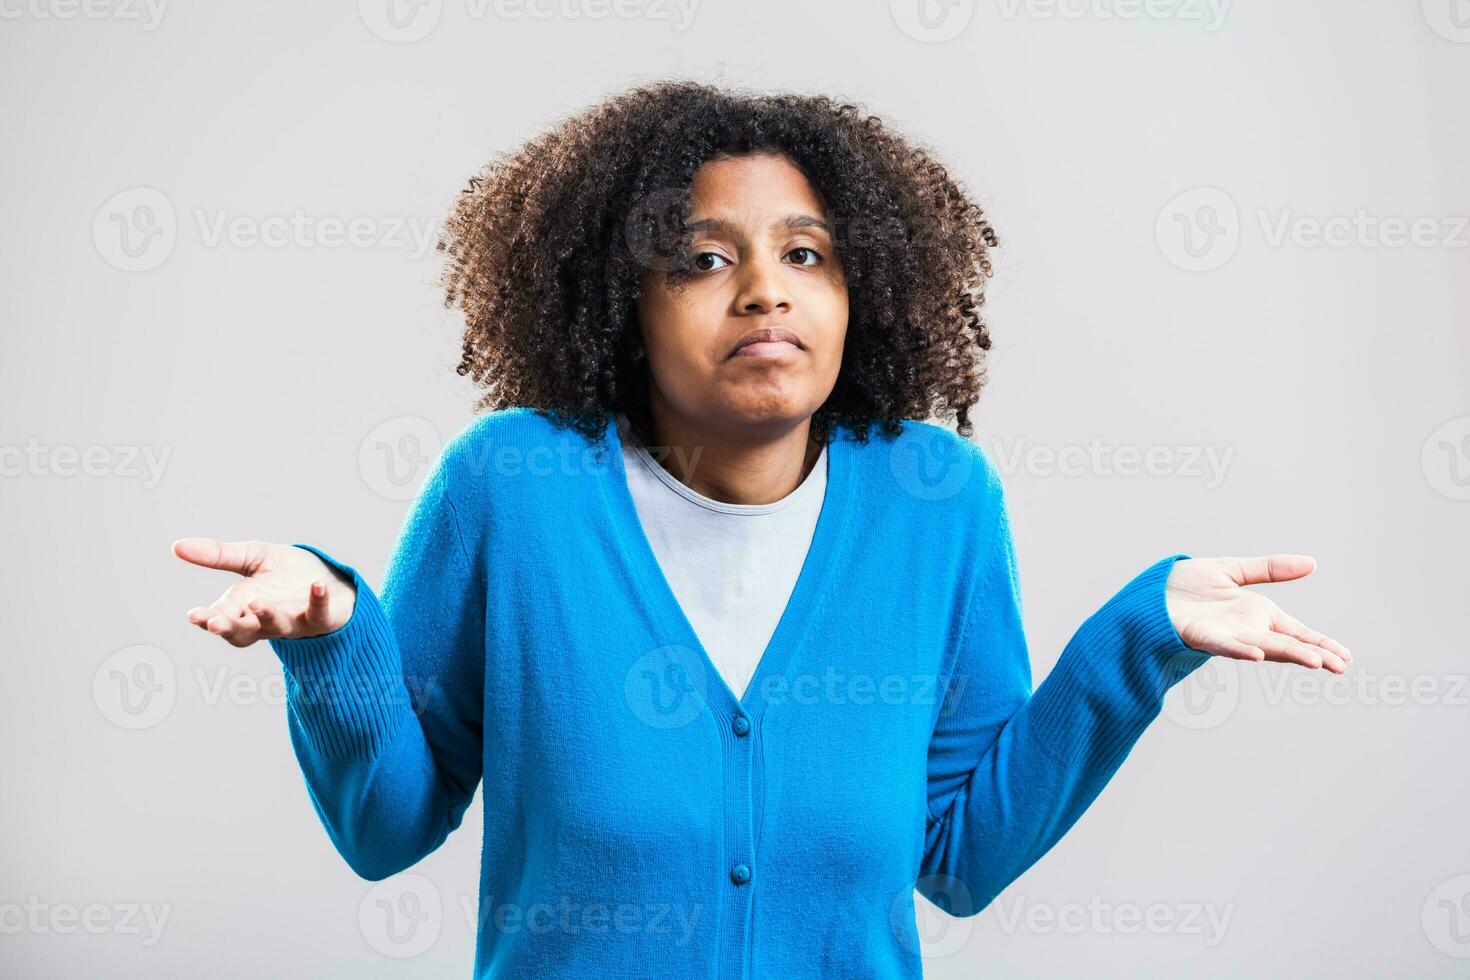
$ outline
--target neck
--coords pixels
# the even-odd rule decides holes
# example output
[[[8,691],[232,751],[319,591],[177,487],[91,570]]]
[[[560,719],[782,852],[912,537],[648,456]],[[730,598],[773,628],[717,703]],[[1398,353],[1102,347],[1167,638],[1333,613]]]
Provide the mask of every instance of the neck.
[[[654,454],[668,471],[694,491],[719,502],[738,504],[763,504],[778,501],[793,492],[807,477],[821,452],[821,445],[810,437],[810,417],[793,422],[756,427],[708,425],[677,414],[654,398],[650,408]]]

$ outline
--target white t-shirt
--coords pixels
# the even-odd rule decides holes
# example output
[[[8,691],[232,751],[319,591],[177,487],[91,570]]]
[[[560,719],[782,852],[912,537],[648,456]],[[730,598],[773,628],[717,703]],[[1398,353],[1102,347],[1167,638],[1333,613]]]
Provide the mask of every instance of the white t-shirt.
[[[626,418],[621,416],[624,467],[638,516],[668,584],[709,657],[737,698],[742,697],[783,613],[807,555],[825,495],[828,451],[824,445],[810,473],[796,489],[777,502],[754,505],[729,504],[709,498],[686,486],[626,433]],[[677,456],[666,461],[677,468]]]

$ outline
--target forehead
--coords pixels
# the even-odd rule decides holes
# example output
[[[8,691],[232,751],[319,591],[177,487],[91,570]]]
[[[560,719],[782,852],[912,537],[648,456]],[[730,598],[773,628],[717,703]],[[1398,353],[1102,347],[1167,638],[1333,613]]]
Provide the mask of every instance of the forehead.
[[[787,157],[773,154],[753,154],[734,157],[723,157],[706,161],[696,173],[691,185],[693,218],[718,217],[742,223],[763,224],[795,212],[822,213],[823,207],[820,195],[803,174]]]

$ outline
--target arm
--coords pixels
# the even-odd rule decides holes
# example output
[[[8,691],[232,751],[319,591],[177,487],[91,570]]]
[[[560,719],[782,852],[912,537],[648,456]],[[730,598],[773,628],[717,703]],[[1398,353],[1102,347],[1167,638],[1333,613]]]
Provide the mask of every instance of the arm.
[[[409,867],[438,847],[460,822],[481,777],[485,585],[463,537],[454,504],[447,456],[442,455],[412,505],[385,573],[381,603],[356,571],[309,545],[300,545],[352,579],[357,595],[349,620],[335,631],[318,636],[269,640],[284,667],[290,737],[314,806],[335,847],[359,876],[375,881]]]
[[[930,745],[928,785],[929,811],[919,891],[951,915],[975,915],[1040,858],[1066,833],[1102,790],[1161,707],[1167,690],[1210,658],[1182,644],[1165,604],[1165,583],[1178,554],[1162,559],[1144,570],[1083,623],[1066,646],[1055,668],[1033,695],[1015,557],[1003,491],[995,478],[991,480],[989,554],[974,590],[962,640]]]

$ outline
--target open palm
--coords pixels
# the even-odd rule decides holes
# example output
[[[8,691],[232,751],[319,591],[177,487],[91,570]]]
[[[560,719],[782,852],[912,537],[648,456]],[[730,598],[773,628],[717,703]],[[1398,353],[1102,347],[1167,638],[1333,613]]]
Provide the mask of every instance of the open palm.
[[[171,548],[176,556],[195,565],[237,573],[240,577],[215,602],[188,610],[189,621],[241,648],[262,639],[310,637],[332,632],[349,621],[356,597],[354,584],[310,551],[291,545],[260,541],[227,542],[207,537],[192,537],[176,540]]]
[[[1304,577],[1316,569],[1315,559],[1303,554],[1273,554],[1266,556],[1182,559],[1175,562],[1166,583],[1166,605],[1173,624],[1186,646],[1199,651],[1241,660],[1290,662],[1314,669],[1325,667],[1340,675],[1353,657],[1346,646],[1302,624],[1261,593],[1249,591],[1245,586],[1288,581]]]

